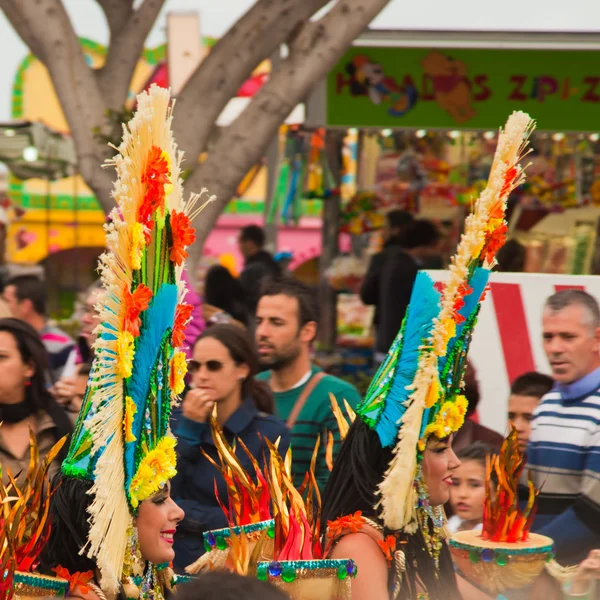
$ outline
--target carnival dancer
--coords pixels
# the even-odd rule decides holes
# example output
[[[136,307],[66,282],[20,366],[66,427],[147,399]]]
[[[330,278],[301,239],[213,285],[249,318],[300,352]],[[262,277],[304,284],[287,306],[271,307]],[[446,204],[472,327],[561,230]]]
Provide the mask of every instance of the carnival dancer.
[[[183,390],[187,366],[185,355],[181,348],[192,307],[184,302],[185,287],[181,279],[187,246],[194,241],[194,231],[190,225],[199,196],[183,201],[180,164],[181,158],[171,133],[172,110],[168,91],[154,86],[138,96],[138,111],[124,130],[123,140],[113,161],[118,176],[113,193],[118,205],[112,212],[107,230],[108,252],[100,258],[100,269],[105,290],[99,310],[100,318],[92,371],[66,460],[62,464],[51,505],[52,531],[42,555],[43,569],[59,573],[72,582],[71,596],[94,600],[119,597],[156,600],[164,597],[174,580],[167,566],[173,558],[173,535],[184,514],[170,497],[170,480],[176,473],[175,440],[168,429],[172,403]],[[77,578],[87,571],[92,576],[82,583]]]
[[[328,526],[326,540],[329,558],[351,557],[357,564],[358,574],[352,583],[352,600],[382,600],[390,598],[420,598],[441,599],[460,597],[445,535],[444,503],[448,500],[453,470],[460,464],[451,448],[452,436],[462,425],[467,408],[466,399],[460,393],[469,343],[497,250],[504,242],[506,233],[505,208],[509,193],[525,179],[519,162],[533,124],[528,115],[518,112],[512,115],[501,133],[488,184],[465,223],[465,229],[442,294],[438,292],[429,276],[422,272],[417,276],[410,305],[400,332],[370,387],[336,460],[323,500],[323,527]]]

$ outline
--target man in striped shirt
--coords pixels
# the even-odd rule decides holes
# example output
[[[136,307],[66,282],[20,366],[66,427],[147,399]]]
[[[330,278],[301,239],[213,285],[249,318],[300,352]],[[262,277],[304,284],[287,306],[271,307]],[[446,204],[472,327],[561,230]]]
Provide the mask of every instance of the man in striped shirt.
[[[547,299],[543,314],[543,344],[556,384],[535,410],[528,450],[528,467],[531,471],[536,485],[541,488],[538,511],[533,530],[550,537],[555,541],[558,561],[564,564],[575,564],[585,558],[591,549],[600,547],[600,313],[597,301],[584,291],[570,289],[558,292]]]

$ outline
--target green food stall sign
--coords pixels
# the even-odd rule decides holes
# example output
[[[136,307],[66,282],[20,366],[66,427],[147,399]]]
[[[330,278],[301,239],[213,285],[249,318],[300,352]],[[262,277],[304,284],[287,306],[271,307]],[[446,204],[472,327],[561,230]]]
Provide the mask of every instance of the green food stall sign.
[[[327,124],[331,126],[396,128],[497,129],[513,110],[524,110],[538,121],[538,129],[550,131],[600,131],[600,52],[567,50],[439,49],[375,47],[355,47],[350,49],[329,74],[327,81]]]

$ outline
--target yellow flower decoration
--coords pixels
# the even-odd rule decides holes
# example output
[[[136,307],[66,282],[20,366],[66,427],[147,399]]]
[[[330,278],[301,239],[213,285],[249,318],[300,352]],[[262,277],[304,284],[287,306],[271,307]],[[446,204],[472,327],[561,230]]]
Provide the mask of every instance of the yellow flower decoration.
[[[130,258],[132,267],[135,271],[141,269],[141,262],[145,245],[144,227],[140,222],[135,222],[132,228],[132,235],[130,253]]]
[[[176,440],[169,436],[161,439],[155,448],[147,453],[140,462],[136,473],[131,482],[129,490],[130,500],[131,504],[134,509],[144,500],[156,493],[165,483],[176,475],[176,457],[175,450]]]
[[[122,331],[117,334],[117,353],[118,373],[120,377],[127,378],[131,376],[132,372],[134,353],[135,355],[134,344],[134,339],[132,334],[127,331]]]
[[[427,439],[431,434],[440,439],[444,439],[453,433],[459,430],[463,424],[467,408],[467,399],[462,395],[458,395],[454,401],[447,401],[443,403],[434,421],[427,426],[423,436],[419,443],[419,449],[424,450]]]
[[[133,425],[134,416],[137,412],[137,408],[133,400],[130,396],[126,396],[126,401],[124,423],[125,443],[135,442],[137,439],[133,433],[132,429]]]
[[[184,379],[187,373],[187,362],[185,354],[182,352],[176,352],[170,362],[170,386],[175,394],[181,394],[185,387],[185,383]]]

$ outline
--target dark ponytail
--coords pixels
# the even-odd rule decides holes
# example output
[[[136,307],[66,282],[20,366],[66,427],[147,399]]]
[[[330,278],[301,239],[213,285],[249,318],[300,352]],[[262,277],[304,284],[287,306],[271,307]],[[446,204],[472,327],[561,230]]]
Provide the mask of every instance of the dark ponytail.
[[[251,398],[259,411],[273,415],[275,406],[272,393],[266,384],[255,379],[255,375],[259,372],[259,364],[258,357],[251,339],[246,330],[232,324],[217,324],[205,330],[195,343],[196,345],[201,339],[211,338],[215,339],[225,346],[236,364],[246,364],[251,372],[242,384],[242,398]]]

